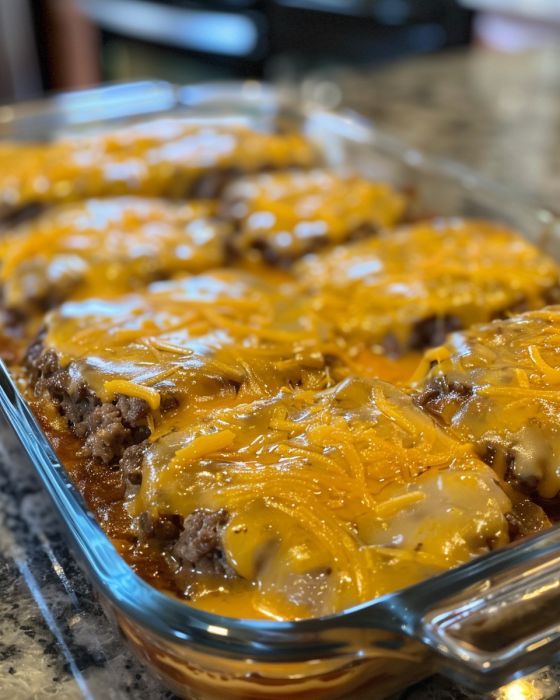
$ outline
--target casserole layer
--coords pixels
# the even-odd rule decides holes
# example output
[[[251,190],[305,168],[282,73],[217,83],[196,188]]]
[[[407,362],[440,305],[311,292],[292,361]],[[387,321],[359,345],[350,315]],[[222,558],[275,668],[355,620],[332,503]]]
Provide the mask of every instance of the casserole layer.
[[[560,373],[560,307],[552,306],[470,329],[462,333],[452,335],[444,346],[428,352],[418,374],[420,392],[416,402],[455,433],[461,440],[473,442],[481,458],[493,467],[500,477],[526,492],[541,499],[557,501],[560,490],[560,438],[558,432],[558,420]]]
[[[316,161],[314,149],[304,137],[294,133],[275,134],[257,132],[240,126],[202,125],[184,120],[167,118],[140,123],[109,132],[85,137],[33,144],[0,143],[0,215],[7,216],[38,204],[49,204],[125,194],[179,198],[190,196],[207,198],[215,196],[234,175],[284,167],[308,167]]]
[[[368,181],[359,176],[315,169],[310,171],[278,172],[243,178],[232,183],[225,191],[222,212],[236,223],[237,232],[232,244],[240,256],[256,255],[272,263],[286,263],[318,248],[360,238],[397,223],[405,212],[407,199],[388,184]]]
[[[531,525],[520,501],[514,506],[491,470],[476,457],[470,445],[461,445],[448,436],[401,391],[384,382],[349,379],[326,391],[284,391],[269,399],[211,411],[200,421],[147,441],[134,449],[134,469],[125,470],[129,511],[139,537],[158,541],[184,595],[203,607],[228,614],[287,619],[332,613],[423,579],[511,541],[510,521],[539,529],[547,520],[534,506]]]
[[[70,298],[76,299],[102,295],[109,297],[142,288],[155,279],[168,277],[179,272],[199,272],[223,265],[227,225],[215,219],[216,203],[210,200],[194,200],[187,203],[176,203],[160,199],[118,197],[60,206],[48,211],[35,220],[0,239],[0,291],[4,308],[24,318],[51,308]]]
[[[418,349],[443,342],[447,333],[521,309],[538,308],[557,296],[559,275],[557,265],[516,233],[498,224],[476,220],[436,219],[381,233],[376,237],[309,256],[295,266],[296,274],[306,289],[317,296],[317,308],[350,343],[380,343],[390,352],[397,355],[408,349]]]
[[[558,295],[558,267],[507,227],[476,220],[436,219],[391,229],[404,217],[407,199],[389,186],[316,168],[314,148],[300,135],[259,133],[235,126],[198,125],[175,119],[140,124],[116,132],[34,146],[0,145],[0,207],[10,215],[40,205],[59,205],[6,237],[0,248],[3,315],[44,324],[21,367],[13,359],[14,373],[72,477],[122,555],[147,580],[206,609],[238,617],[292,619],[329,614],[429,577],[551,524],[541,507],[526,496],[556,497],[554,410],[554,332],[534,329],[537,322],[558,327],[555,308],[499,323],[467,354],[470,335],[456,336],[422,365],[423,393],[381,382],[379,376],[404,384],[415,352],[443,341],[446,332],[551,303]],[[514,324],[533,324],[522,351],[511,340],[511,371],[499,370],[500,379],[455,376],[454,353],[465,375],[477,367],[490,374],[489,346],[495,359]],[[513,388],[523,397],[523,423],[508,419],[516,434],[499,434],[509,410],[495,399]],[[483,411],[493,439],[473,428]],[[16,351],[2,339],[2,354],[15,357]],[[275,263],[294,263],[288,272]]]
[[[45,329],[27,354],[36,393],[44,393],[56,402],[80,436],[86,438],[86,452],[109,463],[120,457],[123,449],[134,441],[130,435],[113,445],[112,436],[105,433],[107,412],[127,427],[148,429],[154,436],[175,429],[215,403],[238,403],[276,394],[282,387],[326,388],[348,374],[344,350],[332,340],[326,326],[303,297],[296,297],[291,282],[262,277],[242,271],[223,270],[176,281],[156,283],[145,292],[109,300],[91,299],[80,302],[69,302],[47,316]],[[140,403],[139,413],[130,424],[119,405],[121,395]]]

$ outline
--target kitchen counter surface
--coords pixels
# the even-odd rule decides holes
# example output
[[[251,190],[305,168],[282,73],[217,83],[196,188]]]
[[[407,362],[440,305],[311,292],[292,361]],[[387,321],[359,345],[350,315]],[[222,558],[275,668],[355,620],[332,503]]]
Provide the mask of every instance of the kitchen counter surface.
[[[448,53],[399,62],[378,71],[339,71],[328,77],[335,80],[335,89],[318,88],[319,96],[323,94],[371,117],[377,125],[422,150],[454,159],[479,170],[499,182],[528,191],[552,206],[557,205],[560,194],[560,49],[514,55],[501,54],[484,50],[456,50]]]
[[[131,697],[140,700],[160,700],[173,697],[135,661],[92,597],[89,586],[68,551],[52,507],[24,457],[0,423],[0,700],[25,700],[55,697],[59,700],[81,698],[109,700]],[[341,95],[347,104],[374,117],[379,125],[390,130],[416,147],[457,158],[515,186],[527,188],[552,204],[560,191],[560,53],[555,60],[550,54],[506,58],[477,52],[416,60],[373,72],[337,75],[333,96]],[[409,700],[458,700],[492,698],[499,700],[543,700],[560,697],[560,669],[548,669],[487,696],[465,693],[443,679],[430,679],[401,695]]]

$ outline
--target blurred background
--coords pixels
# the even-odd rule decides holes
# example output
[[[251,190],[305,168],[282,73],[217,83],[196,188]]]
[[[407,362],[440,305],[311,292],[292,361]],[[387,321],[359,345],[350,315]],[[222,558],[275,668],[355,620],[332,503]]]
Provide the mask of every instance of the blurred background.
[[[90,86],[99,82],[159,78],[181,83],[238,78],[258,78],[296,85],[303,94],[332,108],[341,105],[355,108],[412,146],[453,158],[481,170],[499,181],[531,190],[556,204],[560,190],[560,0],[0,0],[0,105],[42,96],[52,90],[69,90]]]
[[[187,82],[237,77],[273,78],[279,74],[306,72],[335,65],[376,64],[403,56],[436,51],[470,42],[472,30],[472,12],[452,0],[146,0],[0,0],[0,51],[3,65],[7,67],[0,90],[3,102],[34,96],[46,90],[74,88],[104,80],[127,80],[142,77],[159,77],[178,82]]]
[[[38,96],[47,91],[81,87],[100,82],[159,76],[178,83],[237,77],[282,78],[345,67],[379,66],[393,60],[437,52],[474,43],[487,45],[501,51],[514,51],[560,41],[560,4],[559,0],[331,0],[0,0],[0,102],[9,102]]]

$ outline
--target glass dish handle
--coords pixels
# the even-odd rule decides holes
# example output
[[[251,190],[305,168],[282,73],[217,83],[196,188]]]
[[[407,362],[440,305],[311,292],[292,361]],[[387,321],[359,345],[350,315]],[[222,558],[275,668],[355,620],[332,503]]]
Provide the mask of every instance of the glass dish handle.
[[[408,611],[400,615],[408,632],[432,648],[438,655],[437,669],[448,676],[479,689],[490,689],[518,675],[536,670],[560,658],[560,530],[558,526],[516,546],[479,559],[477,567],[460,568],[433,580],[429,597],[424,601],[414,595],[414,589],[409,589],[400,596],[401,610]]]

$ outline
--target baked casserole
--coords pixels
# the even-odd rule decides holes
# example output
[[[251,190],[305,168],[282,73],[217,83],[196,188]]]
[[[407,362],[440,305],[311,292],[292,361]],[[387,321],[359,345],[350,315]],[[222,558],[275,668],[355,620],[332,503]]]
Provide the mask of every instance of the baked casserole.
[[[558,434],[558,411],[560,372],[560,306],[551,306],[484,325],[478,325],[460,334],[452,335],[446,344],[427,354],[423,365],[418,368],[419,392],[416,402],[463,442],[472,442],[481,458],[514,487],[542,503],[554,504],[560,492],[560,444]]]
[[[38,207],[88,198],[121,195],[162,196],[181,199],[189,196],[208,198],[215,196],[236,174],[264,171],[277,168],[308,167],[317,159],[311,144],[297,133],[281,134],[254,131],[240,124],[224,125],[201,124],[188,120],[162,118],[92,135],[60,139],[47,143],[0,143],[0,216],[11,220],[35,213]]]
[[[290,620],[333,613],[429,577],[550,525],[548,507],[559,491],[548,470],[554,470],[555,336],[559,274],[557,264],[503,224],[473,219],[408,219],[408,197],[388,183],[372,182],[360,174],[319,169],[313,145],[299,134],[264,134],[242,127],[215,127],[168,119],[91,137],[32,146],[1,145],[0,162],[15,163],[0,176],[0,197],[7,215],[39,203],[49,207],[6,233],[0,242],[4,356],[75,484],[123,557],[150,583],[203,609],[239,617]],[[534,396],[510,425],[499,396]],[[547,461],[522,451],[535,433]],[[441,347],[421,352],[444,342],[448,332],[462,330]]]

